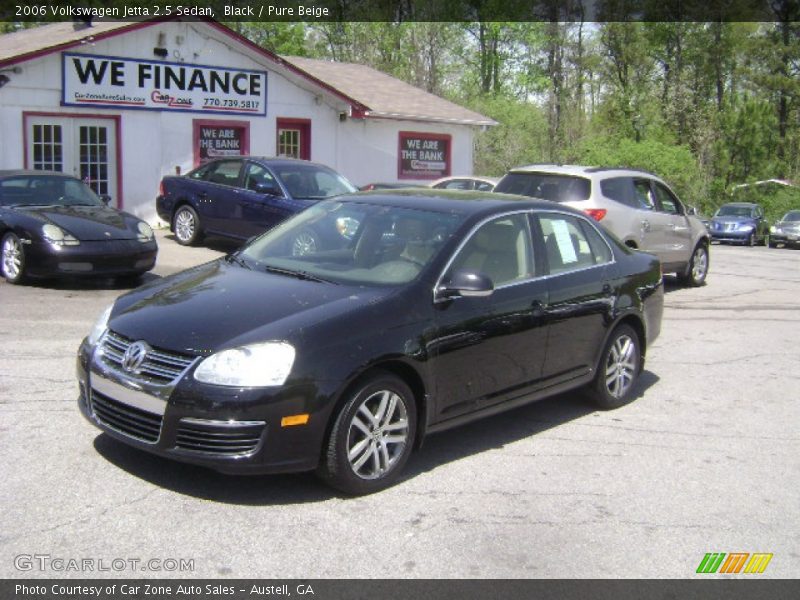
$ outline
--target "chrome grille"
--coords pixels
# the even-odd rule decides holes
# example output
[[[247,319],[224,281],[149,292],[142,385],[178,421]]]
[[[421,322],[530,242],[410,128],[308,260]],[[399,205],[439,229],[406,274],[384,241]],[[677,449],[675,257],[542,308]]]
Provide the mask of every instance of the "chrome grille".
[[[724,226],[724,231],[731,232],[729,231],[734,231],[737,229],[738,225],[737,223],[725,223]]]
[[[150,349],[147,353],[145,360],[139,368],[138,373],[146,379],[157,384],[167,384],[178,378],[194,362],[195,357],[182,355],[155,349]],[[122,370],[122,362],[125,352],[133,342],[128,339],[113,332],[109,331],[104,338],[102,345],[102,360],[112,367]]]
[[[210,421],[185,418],[180,421],[175,444],[177,448],[198,453],[220,455],[244,455],[255,451],[259,444],[265,426],[265,422],[232,422]]]
[[[91,408],[97,420],[112,429],[136,439],[154,444],[159,438],[163,416],[155,414],[121,403],[92,389],[91,394]]]

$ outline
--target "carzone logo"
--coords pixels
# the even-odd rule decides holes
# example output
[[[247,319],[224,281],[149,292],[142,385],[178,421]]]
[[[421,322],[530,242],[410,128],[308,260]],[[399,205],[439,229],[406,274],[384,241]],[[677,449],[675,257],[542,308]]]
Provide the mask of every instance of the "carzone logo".
[[[720,573],[723,574],[737,574],[741,572],[748,574],[758,574],[763,573],[766,569],[773,556],[773,553],[707,553],[701,561],[696,571],[697,573],[708,574]]]

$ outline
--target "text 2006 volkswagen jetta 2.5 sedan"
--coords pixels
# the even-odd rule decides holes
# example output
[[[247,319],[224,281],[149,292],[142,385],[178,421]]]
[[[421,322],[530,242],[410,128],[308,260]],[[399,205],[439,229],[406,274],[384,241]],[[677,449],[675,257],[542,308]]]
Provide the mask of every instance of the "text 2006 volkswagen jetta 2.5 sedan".
[[[78,351],[79,409],[93,423],[118,441],[166,457],[231,473],[262,473],[314,470],[333,486],[349,494],[371,493],[395,482],[414,447],[428,434],[560,392],[585,386],[603,409],[631,401],[647,348],[659,334],[663,305],[661,267],[654,256],[625,248],[581,212],[549,203],[498,195],[412,190],[387,194],[359,194],[321,202],[283,223],[231,255],[143,286],[121,297],[104,312]],[[310,228],[338,232],[327,246],[299,257],[291,253],[296,231]]]

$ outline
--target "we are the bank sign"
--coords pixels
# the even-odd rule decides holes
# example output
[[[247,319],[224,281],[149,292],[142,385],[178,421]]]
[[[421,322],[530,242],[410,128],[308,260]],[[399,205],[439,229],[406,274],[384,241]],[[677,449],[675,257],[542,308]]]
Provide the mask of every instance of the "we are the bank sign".
[[[209,114],[247,114],[266,115],[267,72],[222,67],[71,53],[62,53],[62,104],[69,106],[86,106],[202,113]]]

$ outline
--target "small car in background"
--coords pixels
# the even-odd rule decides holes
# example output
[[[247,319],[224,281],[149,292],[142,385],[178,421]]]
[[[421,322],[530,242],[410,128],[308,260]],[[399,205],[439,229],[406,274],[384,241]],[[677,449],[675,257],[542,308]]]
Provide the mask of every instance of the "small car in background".
[[[22,283],[29,277],[86,276],[137,278],[154,267],[158,250],[153,231],[147,223],[132,215],[108,206],[109,197],[101,198],[81,180],[58,172],[31,170],[0,170],[0,273],[10,283]]]
[[[452,176],[440,179],[431,183],[429,187],[436,189],[463,190],[492,191],[501,178],[493,177],[471,176]]]
[[[356,191],[355,186],[339,173],[323,165],[302,160],[285,158],[236,157],[213,160],[182,176],[166,176],[162,180],[156,204],[159,217],[169,224],[179,245],[192,245],[201,241],[205,235],[212,234],[244,241],[263,232],[321,200],[342,194]],[[312,251],[326,241],[320,237],[335,233],[309,230],[298,232],[294,251],[299,254]]]
[[[781,219],[770,228],[769,239],[769,247],[774,248],[780,245],[787,246],[800,245],[800,210],[791,210],[784,215]]]
[[[544,199],[581,210],[603,225],[629,247],[653,253],[660,258],[664,273],[676,273],[680,282],[685,285],[698,286],[705,284],[709,266],[709,235],[704,224],[679,199],[662,179],[649,172],[633,169],[538,164],[510,170],[495,187],[494,192],[524,195]]]
[[[769,233],[769,225],[764,215],[764,211],[758,204],[741,202],[723,204],[716,212],[712,218],[708,229],[711,235],[712,241],[725,242],[732,242],[750,246],[766,243]]]
[[[80,413],[112,439],[166,458],[239,474],[315,471],[325,482],[349,494],[368,494],[397,482],[411,453],[430,434],[582,386],[602,409],[615,408],[635,399],[646,354],[661,330],[664,292],[659,262],[652,254],[631,251],[581,211],[491,194],[409,190],[399,192],[348,195],[321,202],[287,220],[233,254],[165,278],[119,298],[104,311],[80,347],[77,365]],[[345,212],[361,223],[347,247],[295,256],[291,250],[297,233],[315,225],[327,230]]]

